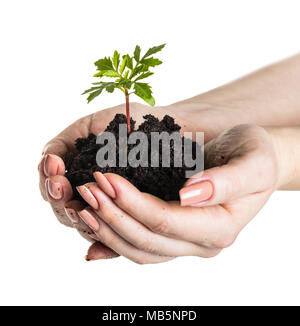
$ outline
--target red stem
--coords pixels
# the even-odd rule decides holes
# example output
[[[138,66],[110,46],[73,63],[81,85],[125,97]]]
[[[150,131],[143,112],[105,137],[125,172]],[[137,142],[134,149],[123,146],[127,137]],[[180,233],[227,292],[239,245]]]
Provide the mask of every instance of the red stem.
[[[126,106],[126,110],[127,124],[127,128],[128,134],[129,134],[131,130],[130,121],[130,117],[129,102],[129,96],[128,91],[129,90],[125,89]]]

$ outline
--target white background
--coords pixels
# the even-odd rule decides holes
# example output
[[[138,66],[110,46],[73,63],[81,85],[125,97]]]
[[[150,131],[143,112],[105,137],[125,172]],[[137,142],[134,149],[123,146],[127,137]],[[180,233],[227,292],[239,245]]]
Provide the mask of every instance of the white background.
[[[164,63],[157,68],[152,80],[153,91],[158,105],[166,104],[189,97],[218,86],[264,65],[299,52],[300,12],[300,1],[177,1],[173,0],[123,1],[55,1],[9,0],[0,3],[0,93],[1,180],[0,193],[1,206],[0,243],[0,304],[51,305],[89,304],[94,305],[163,305],[300,304],[299,259],[300,245],[299,192],[277,192],[258,215],[240,235],[234,245],[216,257],[208,260],[192,257],[180,258],[165,264],[139,266],[123,258],[86,263],[84,257],[89,244],[74,231],[58,224],[48,204],[39,196],[37,167],[43,145],[65,127],[79,117],[123,101],[122,94],[106,95],[88,105],[81,92],[89,86],[94,69],[93,62],[100,57],[111,54],[116,48],[123,52],[132,51],[137,43],[144,49],[167,41],[167,46],[160,55]]]

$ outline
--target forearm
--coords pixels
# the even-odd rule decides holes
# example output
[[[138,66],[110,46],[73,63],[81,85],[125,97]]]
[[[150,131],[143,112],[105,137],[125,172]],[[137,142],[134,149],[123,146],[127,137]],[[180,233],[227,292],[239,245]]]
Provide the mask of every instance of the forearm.
[[[269,127],[265,128],[271,136],[274,146],[277,158],[279,175],[278,182],[278,189],[285,190],[300,190],[300,126],[295,127]]]
[[[226,85],[186,100],[171,105],[178,108],[184,106],[188,106],[197,111],[198,108],[208,107],[226,111],[228,115],[228,127],[230,127],[230,121],[234,121],[234,124],[241,123],[252,123],[264,126],[277,126],[300,125],[300,54],[275,64],[268,66],[242,78]]]

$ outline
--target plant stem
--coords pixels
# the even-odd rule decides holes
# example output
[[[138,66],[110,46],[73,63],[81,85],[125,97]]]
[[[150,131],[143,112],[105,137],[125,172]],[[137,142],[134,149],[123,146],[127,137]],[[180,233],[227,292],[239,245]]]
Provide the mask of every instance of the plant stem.
[[[130,113],[129,98],[128,90],[125,87],[125,91],[126,105],[126,112],[127,124],[127,128],[128,134],[129,134],[131,130],[130,121]]]

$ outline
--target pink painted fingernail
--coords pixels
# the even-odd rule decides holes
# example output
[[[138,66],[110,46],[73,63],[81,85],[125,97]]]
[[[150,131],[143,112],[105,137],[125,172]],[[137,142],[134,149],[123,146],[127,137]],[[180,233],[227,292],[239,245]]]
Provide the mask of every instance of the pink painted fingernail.
[[[99,242],[96,242],[92,245],[89,248],[86,256],[86,260],[90,261],[91,260],[108,259],[118,257],[119,255],[111,249],[105,246],[98,241]]]
[[[116,198],[116,194],[114,189],[106,177],[102,173],[97,171],[93,174],[96,181],[100,188],[109,196],[114,199]]]
[[[47,177],[52,176],[58,175],[57,174],[57,172],[58,166],[56,158],[52,155],[51,154],[47,154],[45,157],[44,162],[44,173]]]
[[[97,231],[99,230],[99,223],[95,217],[86,209],[83,210],[79,212],[78,213],[81,218],[92,230]]]
[[[63,188],[61,184],[56,182],[53,182],[50,178],[46,179],[45,184],[47,190],[50,196],[54,199],[58,200],[62,199],[63,195]]]
[[[211,182],[209,181],[202,181],[183,188],[180,190],[179,194],[180,196],[181,206],[189,206],[194,204],[198,204],[205,201],[209,200],[212,197],[213,193],[213,186]]]
[[[65,207],[65,212],[68,217],[72,223],[77,224],[79,223],[80,218],[77,213],[74,209]]]
[[[77,189],[79,193],[83,198],[90,206],[96,210],[99,208],[99,205],[96,199],[89,189],[86,185],[82,185],[75,188]]]

